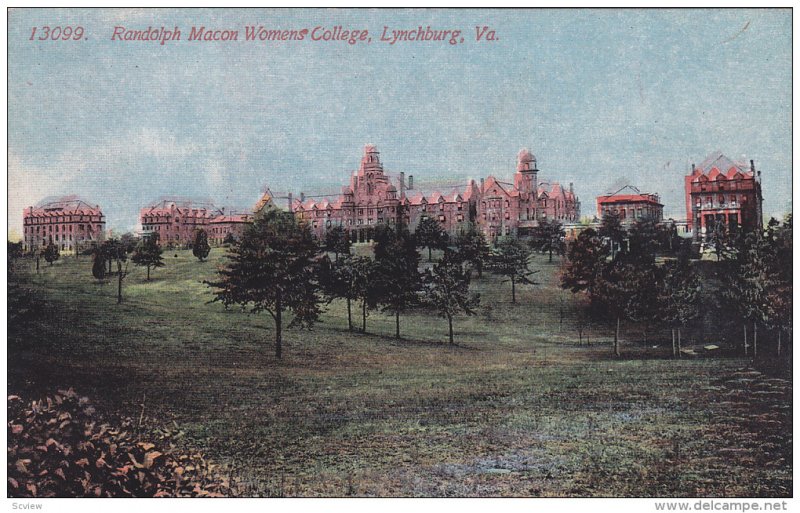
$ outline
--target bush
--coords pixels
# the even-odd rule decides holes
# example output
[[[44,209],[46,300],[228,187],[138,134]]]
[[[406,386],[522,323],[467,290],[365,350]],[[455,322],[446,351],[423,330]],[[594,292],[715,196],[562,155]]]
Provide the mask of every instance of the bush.
[[[40,400],[26,401],[15,395],[8,395],[8,449],[7,468],[9,497],[167,497],[210,496],[221,497],[235,495],[229,479],[198,453],[181,453],[174,443],[179,434],[161,430],[147,434],[138,434],[134,422],[128,418],[116,423],[105,422],[84,397],[79,397],[71,388]],[[159,440],[153,444],[148,438]]]

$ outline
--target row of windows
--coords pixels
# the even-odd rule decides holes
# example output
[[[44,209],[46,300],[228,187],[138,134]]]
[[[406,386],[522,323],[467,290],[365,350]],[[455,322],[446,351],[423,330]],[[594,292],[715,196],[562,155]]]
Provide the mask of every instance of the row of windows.
[[[69,231],[71,234],[73,231],[73,225],[68,225],[68,231],[67,226],[59,225],[50,225],[48,226],[29,226],[24,228],[24,233],[27,234],[40,233],[40,228],[42,233],[65,232]],[[77,231],[93,231],[92,225],[87,225],[79,224],[77,227]],[[96,226],[98,231],[102,230],[101,224]]]
[[[721,206],[725,206],[726,204],[726,196],[722,194],[717,196],[717,204]],[[734,195],[727,197],[730,202],[730,206],[735,207],[737,206],[737,197]],[[709,207],[713,206],[713,197],[709,195],[705,197],[705,205]],[[695,202],[695,206],[699,208],[702,206],[702,201],[700,197],[696,197]],[[742,196],[741,201],[742,203],[746,202],[746,196]]]
[[[24,217],[24,224],[53,224],[57,223],[89,221],[102,222],[104,216],[61,216],[57,217]]]

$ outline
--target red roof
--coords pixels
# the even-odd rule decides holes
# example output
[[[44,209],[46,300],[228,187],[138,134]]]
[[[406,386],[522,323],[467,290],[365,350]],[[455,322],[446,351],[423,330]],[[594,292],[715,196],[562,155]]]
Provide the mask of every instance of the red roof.
[[[631,194],[627,195],[599,196],[596,201],[600,204],[615,203],[624,203],[643,202],[657,205],[661,205],[659,202],[648,196],[639,194]]]

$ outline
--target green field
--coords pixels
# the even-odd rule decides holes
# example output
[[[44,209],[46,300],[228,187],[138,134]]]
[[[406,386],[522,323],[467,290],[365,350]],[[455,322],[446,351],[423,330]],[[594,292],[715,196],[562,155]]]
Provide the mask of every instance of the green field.
[[[284,331],[284,360],[274,359],[272,318],[267,314],[253,315],[207,303],[213,297],[202,281],[213,278],[224,254],[215,248],[206,262],[200,263],[187,251],[164,253],[166,267],[154,270],[148,283],[143,269],[133,267],[124,285],[124,303],[116,305],[116,281],[100,285],[92,278],[90,257],[65,257],[35,274],[30,260],[19,263],[22,281],[46,302],[42,315],[10,329],[8,344],[8,392],[41,393],[72,386],[107,413],[143,418],[150,427],[175,423],[187,433],[183,440],[219,463],[230,464],[251,495],[347,496],[790,496],[792,492],[791,382],[754,372],[746,359],[722,358],[670,359],[664,342],[639,343],[639,331],[623,330],[622,359],[611,359],[609,328],[594,325],[589,331],[593,346],[579,345],[573,296],[558,289],[558,264],[537,256],[534,265],[540,285],[518,287],[516,304],[511,304],[510,285],[489,274],[472,283],[483,299],[478,316],[455,320],[457,346],[447,345],[447,321],[420,311],[401,317],[402,340],[394,339],[394,317],[373,312],[367,320],[367,334],[348,333],[344,303],[331,304],[313,331]]]

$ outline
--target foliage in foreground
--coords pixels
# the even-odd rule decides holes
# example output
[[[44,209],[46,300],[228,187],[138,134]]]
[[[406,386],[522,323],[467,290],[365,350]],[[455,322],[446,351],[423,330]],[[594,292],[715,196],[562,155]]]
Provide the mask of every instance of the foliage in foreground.
[[[230,481],[198,453],[180,453],[173,441],[181,435],[161,430],[150,436],[159,438],[158,444],[149,442],[146,435],[139,434],[135,423],[129,418],[117,423],[104,422],[85,397],[79,397],[71,388],[40,400],[26,401],[15,395],[9,395],[7,401],[8,415],[7,494],[11,497],[143,497],[232,496],[235,490]]]

